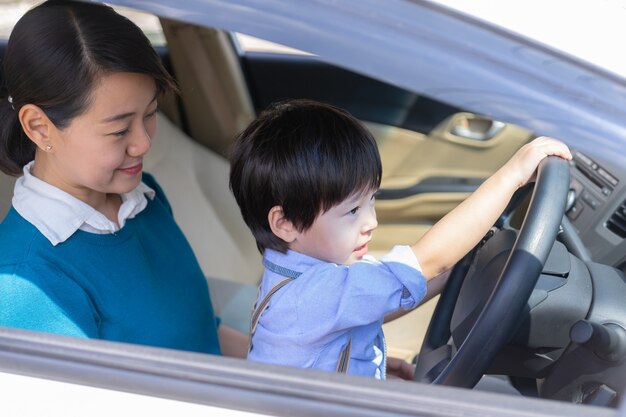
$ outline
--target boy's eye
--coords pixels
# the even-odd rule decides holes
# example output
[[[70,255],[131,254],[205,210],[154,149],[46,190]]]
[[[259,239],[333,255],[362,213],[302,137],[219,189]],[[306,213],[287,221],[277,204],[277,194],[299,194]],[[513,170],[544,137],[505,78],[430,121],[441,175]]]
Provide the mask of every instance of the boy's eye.
[[[356,214],[358,212],[359,208],[358,206],[349,211],[349,214]]]

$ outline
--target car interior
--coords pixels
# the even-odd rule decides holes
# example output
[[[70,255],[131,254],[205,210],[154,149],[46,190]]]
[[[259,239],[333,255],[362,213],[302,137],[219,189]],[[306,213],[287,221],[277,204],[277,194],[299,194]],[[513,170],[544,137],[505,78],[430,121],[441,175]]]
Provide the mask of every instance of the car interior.
[[[169,120],[162,120],[153,149],[145,165],[161,181],[177,212],[185,212],[179,222],[191,241],[209,277],[216,277],[228,282],[235,281],[256,285],[260,277],[259,256],[238,214],[238,210],[227,188],[228,165],[221,162],[221,172],[212,172],[210,178],[204,170],[217,170],[220,163],[209,163],[197,157],[205,153],[217,160],[228,157],[228,148],[234,137],[253,117],[273,102],[291,98],[310,98],[344,107],[365,123],[377,139],[384,167],[382,187],[377,198],[378,229],[370,246],[373,256],[382,255],[395,244],[410,244],[416,241],[430,226],[461,201],[502,164],[522,145],[533,138],[530,132],[518,127],[489,120],[356,73],[329,65],[311,55],[241,52],[237,47],[235,38],[221,31],[162,19],[163,31],[168,44],[170,69],[179,81],[181,92],[176,108],[161,107]],[[205,147],[200,153],[189,153],[195,158],[190,166],[196,166],[195,182],[202,185],[205,204],[224,206],[213,222],[221,224],[233,245],[233,269],[216,269],[214,246],[224,250],[223,237],[217,237],[210,243],[204,228],[193,227],[197,218],[203,218],[201,225],[211,221],[204,208],[199,209],[189,201],[193,192],[185,192],[186,188],[169,183],[181,184],[180,166],[160,176],[167,159],[155,164],[164,142],[174,148],[171,137],[176,131],[164,133],[164,125],[175,120],[181,121],[177,127]],[[391,354],[409,360],[416,354],[428,317],[436,301],[408,316],[387,324],[385,329]],[[177,201],[186,209],[177,209]],[[246,294],[253,294],[253,290],[245,289]],[[242,256],[245,262],[237,262]]]
[[[383,178],[376,205],[379,224],[370,247],[371,255],[380,256],[397,244],[412,244],[433,224],[465,198],[506,161],[520,147],[534,138],[534,134],[524,128],[478,115],[357,73],[328,64],[314,55],[243,50],[235,35],[218,30],[165,19],[160,20],[166,44],[155,48],[180,85],[180,95],[161,101],[157,133],[151,150],[144,160],[145,170],[153,174],[164,190],[173,208],[175,218],[190,242],[208,280],[215,309],[225,323],[247,332],[250,313],[262,272],[261,257],[228,187],[228,152],[233,139],[254,117],[271,103],[289,98],[307,98],[330,103],[345,108],[362,121],[377,139],[383,163]],[[570,166],[571,183],[566,217],[588,251],[591,260],[626,271],[626,169],[601,160],[594,156],[574,150],[575,157]],[[438,297],[434,297],[406,316],[385,324],[389,355],[411,361],[419,351]],[[0,219],[10,207],[14,178],[0,174]],[[5,39],[0,47],[1,55],[6,45]]]
[[[228,149],[236,135],[261,111],[273,102],[291,98],[307,98],[334,104],[349,110],[373,132],[379,146],[383,163],[383,180],[377,203],[379,226],[370,245],[370,254],[380,256],[397,244],[412,244],[435,222],[462,200],[533,136],[523,129],[484,118],[356,73],[327,64],[311,55],[241,52],[233,35],[214,29],[163,19],[161,23],[167,46],[156,47],[166,66],[179,82],[180,96],[167,98],[160,102],[161,115],[153,145],[144,162],[145,170],[155,175],[171,203],[177,221],[189,240],[209,282],[214,305],[224,322],[246,332],[262,271],[261,258],[251,234],[242,220],[237,205],[228,188]],[[390,355],[410,360],[417,352],[430,314],[436,302],[436,298],[425,307],[385,325]],[[0,181],[0,215],[4,216],[10,205],[14,179],[3,174]]]

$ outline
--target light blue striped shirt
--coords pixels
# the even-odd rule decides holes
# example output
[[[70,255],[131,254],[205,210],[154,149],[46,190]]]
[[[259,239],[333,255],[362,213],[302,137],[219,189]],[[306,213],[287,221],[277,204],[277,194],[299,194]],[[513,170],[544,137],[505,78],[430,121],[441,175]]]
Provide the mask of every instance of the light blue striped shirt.
[[[407,246],[396,246],[379,261],[366,259],[347,266],[325,262],[290,250],[286,254],[266,249],[264,256],[265,269],[260,290],[260,298],[264,297],[271,288],[287,276],[296,278],[279,290],[272,298],[269,306],[262,315],[252,340],[252,348],[247,358],[256,361],[305,368],[311,368],[334,372],[341,351],[352,336],[349,374],[385,379],[386,353],[382,324],[386,315],[400,308],[409,309],[415,307],[426,294],[426,279],[412,250]]]

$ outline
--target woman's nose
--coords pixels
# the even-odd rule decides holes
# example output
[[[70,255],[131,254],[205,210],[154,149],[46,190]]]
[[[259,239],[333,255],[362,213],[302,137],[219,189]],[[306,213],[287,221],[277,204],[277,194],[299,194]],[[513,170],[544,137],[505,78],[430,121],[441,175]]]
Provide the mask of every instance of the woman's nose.
[[[146,129],[140,129],[138,133],[133,137],[131,142],[128,148],[128,154],[131,156],[141,156],[147,153],[151,146],[152,139]]]

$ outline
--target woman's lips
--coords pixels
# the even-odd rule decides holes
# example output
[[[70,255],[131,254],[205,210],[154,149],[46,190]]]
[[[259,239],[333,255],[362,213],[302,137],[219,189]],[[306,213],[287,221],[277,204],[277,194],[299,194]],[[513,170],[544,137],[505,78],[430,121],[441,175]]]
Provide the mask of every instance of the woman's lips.
[[[119,169],[120,171],[130,175],[135,175],[142,171],[143,165],[144,164],[140,163],[136,165],[131,167]]]

